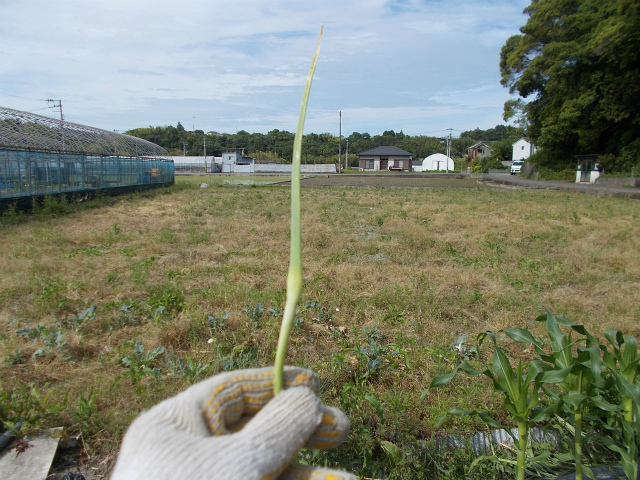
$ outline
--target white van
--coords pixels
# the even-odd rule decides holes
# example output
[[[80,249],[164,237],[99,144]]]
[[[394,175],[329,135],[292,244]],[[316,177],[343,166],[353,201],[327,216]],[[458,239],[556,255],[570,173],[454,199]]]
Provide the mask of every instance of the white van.
[[[511,172],[511,175],[517,175],[521,170],[524,160],[517,160],[512,163],[510,174]]]

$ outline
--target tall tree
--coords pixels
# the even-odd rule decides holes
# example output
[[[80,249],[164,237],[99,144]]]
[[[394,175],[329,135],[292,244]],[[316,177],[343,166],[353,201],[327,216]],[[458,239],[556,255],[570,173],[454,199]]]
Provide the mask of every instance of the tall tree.
[[[520,115],[527,126],[527,133],[542,149],[547,158],[556,163],[573,163],[574,154],[611,154],[625,158],[629,164],[637,164],[640,156],[640,2],[633,0],[534,0],[525,10],[529,18],[520,35],[511,36],[502,48],[500,61],[501,83],[521,98],[505,103],[505,120]]]

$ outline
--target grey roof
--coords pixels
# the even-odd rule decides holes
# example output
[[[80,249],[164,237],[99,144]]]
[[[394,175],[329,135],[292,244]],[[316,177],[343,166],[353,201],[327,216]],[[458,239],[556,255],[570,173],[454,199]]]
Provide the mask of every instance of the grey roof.
[[[491,147],[484,142],[479,142],[475,144],[469,147],[468,146],[468,150],[470,150],[479,147],[483,145],[491,149]]]
[[[357,155],[360,156],[366,155],[367,156],[413,156],[413,154],[394,146],[381,146],[358,153]]]

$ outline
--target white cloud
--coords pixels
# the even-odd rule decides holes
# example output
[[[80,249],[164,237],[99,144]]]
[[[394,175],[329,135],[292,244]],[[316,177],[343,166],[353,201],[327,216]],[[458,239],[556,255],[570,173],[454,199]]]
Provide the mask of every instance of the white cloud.
[[[47,0],[0,1],[0,57],[0,105],[55,116],[46,106],[45,98],[61,99],[68,120],[101,128],[124,130],[141,126],[183,123],[207,130],[233,131],[237,128],[249,131],[294,130],[303,86],[320,27],[324,24],[325,33],[310,102],[305,131],[338,133],[338,111],[343,109],[347,130],[376,134],[390,128],[414,134],[452,127],[457,129],[490,128],[501,122],[502,106],[509,93],[499,85],[499,48],[527,21],[522,12],[527,0],[466,0],[459,2],[430,0],[364,1],[327,0],[322,2],[226,0],[194,0],[188,4],[165,1],[138,0],[131,2],[109,0],[51,2]]]

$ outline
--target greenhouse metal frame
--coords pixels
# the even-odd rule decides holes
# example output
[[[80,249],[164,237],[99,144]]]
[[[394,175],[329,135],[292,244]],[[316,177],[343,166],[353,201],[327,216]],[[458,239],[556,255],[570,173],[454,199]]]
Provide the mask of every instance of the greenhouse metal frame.
[[[31,199],[39,199],[49,195],[67,195],[104,193],[115,194],[174,184],[174,164],[167,151],[158,145],[139,138],[24,112],[0,107],[0,206],[15,203],[27,205]]]

